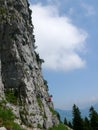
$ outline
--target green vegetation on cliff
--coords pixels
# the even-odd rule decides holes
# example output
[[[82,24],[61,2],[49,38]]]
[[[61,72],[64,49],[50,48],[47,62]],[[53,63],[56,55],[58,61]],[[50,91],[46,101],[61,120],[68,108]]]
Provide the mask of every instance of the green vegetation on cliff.
[[[19,126],[21,125],[18,125],[18,124],[14,122],[15,118],[15,116],[12,112],[11,109],[5,107],[4,104],[5,103],[0,103],[0,127],[5,127],[9,130],[25,130]]]
[[[58,126],[53,126],[55,127],[48,129],[51,130],[68,130],[68,128],[63,124],[59,124]]]

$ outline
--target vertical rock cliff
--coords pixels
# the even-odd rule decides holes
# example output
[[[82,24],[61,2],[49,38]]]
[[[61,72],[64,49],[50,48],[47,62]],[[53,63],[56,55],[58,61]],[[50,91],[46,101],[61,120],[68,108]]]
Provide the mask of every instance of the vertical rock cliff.
[[[48,128],[53,126],[54,125],[59,123],[59,122],[55,113],[52,102],[48,102],[48,96],[49,98],[47,83],[43,78],[42,74],[41,65],[43,61],[40,57],[39,54],[37,54],[35,50],[36,46],[35,45],[35,41],[33,33],[33,26],[31,20],[31,11],[29,8],[29,4],[27,0],[0,0],[0,100],[6,100],[6,107],[8,107],[12,109],[18,120],[17,122],[20,122],[20,124],[25,124],[26,126]]]

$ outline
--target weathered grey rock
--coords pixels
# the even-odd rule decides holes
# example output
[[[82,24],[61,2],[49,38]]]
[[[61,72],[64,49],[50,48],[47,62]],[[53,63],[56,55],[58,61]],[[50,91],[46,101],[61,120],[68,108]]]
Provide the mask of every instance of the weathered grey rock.
[[[36,53],[35,48],[35,41],[33,33],[33,26],[31,20],[31,10],[29,9],[29,5],[27,0],[0,0],[0,92],[1,98],[5,96],[8,102],[5,107],[13,108],[12,109],[14,113],[19,119],[23,123],[28,126],[35,127],[42,127],[48,128],[53,126],[54,125],[59,123],[57,117],[53,112],[54,108],[52,102],[48,103],[47,98],[49,97],[48,90],[46,82],[43,78],[42,74],[41,65],[43,61],[40,57],[39,54]],[[14,98],[14,102],[13,100],[7,98],[8,93],[9,94],[13,94]]]
[[[0,127],[0,130],[8,130],[4,127]]]
[[[0,62],[0,101],[1,101],[3,97],[4,99],[4,87],[2,82],[1,69],[1,59]],[[1,57],[1,56],[0,55],[0,57]]]

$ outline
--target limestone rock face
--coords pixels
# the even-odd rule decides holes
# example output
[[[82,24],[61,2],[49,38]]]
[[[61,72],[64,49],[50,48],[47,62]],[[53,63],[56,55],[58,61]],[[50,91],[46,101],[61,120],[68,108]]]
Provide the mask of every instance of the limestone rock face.
[[[6,106],[12,108],[13,111],[21,122],[28,126],[35,127],[42,127],[48,128],[53,126],[54,125],[59,123],[59,122],[55,113],[54,110],[52,102],[48,102],[47,100],[49,96],[48,91],[47,84],[42,75],[41,65],[43,61],[40,57],[39,54],[37,54],[35,50],[36,46],[35,45],[35,41],[33,33],[33,26],[31,20],[31,11],[29,8],[29,4],[27,0],[0,0],[0,99],[6,98],[4,99],[7,101]]]
[[[2,82],[1,69],[1,59],[0,62],[0,101],[1,101],[3,97],[4,99],[4,87]]]
[[[4,127],[0,127],[0,130],[8,130]]]

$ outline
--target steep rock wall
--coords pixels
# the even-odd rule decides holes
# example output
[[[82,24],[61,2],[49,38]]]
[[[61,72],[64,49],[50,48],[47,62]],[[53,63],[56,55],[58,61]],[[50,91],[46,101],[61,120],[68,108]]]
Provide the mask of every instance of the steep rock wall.
[[[12,108],[13,112],[14,112],[21,123],[23,123],[28,126],[35,127],[43,127],[48,128],[53,126],[54,125],[59,123],[59,122],[55,113],[54,110],[52,102],[48,102],[47,99],[49,97],[47,85],[46,81],[43,78],[42,74],[41,65],[43,61],[36,52],[35,50],[36,46],[35,45],[35,41],[33,33],[33,26],[31,20],[31,11],[29,8],[29,4],[27,0],[0,0],[0,96],[2,99],[2,97],[6,100],[7,100],[6,106]]]

